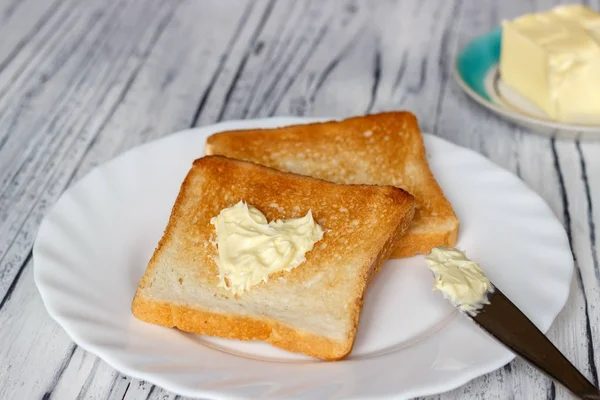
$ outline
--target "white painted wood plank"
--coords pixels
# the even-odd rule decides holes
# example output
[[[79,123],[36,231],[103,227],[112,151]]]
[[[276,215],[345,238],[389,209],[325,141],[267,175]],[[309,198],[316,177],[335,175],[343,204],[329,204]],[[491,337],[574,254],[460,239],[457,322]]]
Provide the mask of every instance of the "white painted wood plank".
[[[18,121],[22,114],[34,114],[30,105],[31,100],[42,90],[44,85],[63,65],[68,59],[71,52],[80,45],[90,29],[96,27],[103,11],[102,7],[88,3],[88,9],[63,2],[49,16],[45,22],[18,51],[2,71],[0,75],[0,108],[4,111],[0,118],[0,123],[3,128],[0,132],[2,159],[0,181],[2,187],[13,176],[15,167],[11,161],[20,155],[10,151],[22,143],[18,139],[26,140],[30,138],[31,132],[26,130],[20,134],[25,137],[9,134],[19,128]],[[110,11],[104,8],[104,12]]]
[[[173,393],[151,384],[146,382],[137,380],[133,380],[129,389],[123,400],[182,400],[186,399],[185,397],[177,396]]]
[[[370,48],[375,42],[375,26],[368,27],[373,18],[372,11],[365,2],[345,2],[327,3],[332,9],[320,11],[319,15],[327,16],[321,27],[314,29],[315,36],[307,39],[312,43],[307,46],[305,51],[310,50],[309,54],[289,54],[296,59],[289,67],[289,72],[282,74],[281,87],[264,110],[259,110],[259,115],[287,115],[341,117],[352,114],[354,110],[363,114],[370,102],[370,96],[373,85],[372,66],[375,48]],[[336,86],[339,91],[334,90],[330,85]],[[358,62],[352,63],[354,57]]]
[[[5,68],[10,64],[13,69],[15,59],[21,51],[28,47],[27,45],[34,35],[38,35],[44,26],[52,20],[58,9],[63,9],[69,6],[69,2],[63,0],[47,1],[41,2],[37,0],[13,0],[0,2],[0,71],[4,72]]]
[[[229,5],[218,2],[200,2],[189,0],[181,5],[163,37],[156,45],[145,67],[140,73],[123,102],[98,136],[75,174],[75,179],[79,179],[94,166],[138,144],[188,127],[192,124],[199,106],[218,77],[228,73],[227,60],[238,60],[242,57],[236,46],[243,48],[248,44],[248,36],[265,11],[266,2],[238,2],[238,7],[232,10]],[[215,29],[213,25],[216,20],[223,29]]]
[[[58,374],[65,368],[68,361],[67,356],[75,350],[75,346],[58,325],[52,322],[44,308],[33,282],[32,263],[29,262],[23,273],[22,284],[15,289],[0,315],[0,341],[3,345],[0,348],[0,398],[5,399],[40,399],[52,385]]]
[[[258,1],[252,9],[251,17],[244,26],[239,40],[234,43],[227,58],[224,63],[222,72],[216,77],[202,109],[200,110],[196,124],[203,125],[223,119],[234,119],[243,118],[248,107],[243,100],[251,100],[251,94],[259,90],[255,86],[257,77],[270,71],[269,67],[256,61],[269,56],[274,52],[279,37],[285,37],[277,31],[282,19],[286,21],[292,11],[298,9],[298,5],[288,2]],[[281,20],[271,19],[272,15]],[[238,111],[232,114],[232,109]]]
[[[173,4],[156,1],[140,1],[129,4],[119,3],[112,9],[106,9],[104,1],[88,2],[80,6],[87,17],[76,20],[77,24],[66,22],[65,37],[56,37],[56,52],[45,59],[37,69],[32,67],[27,79],[14,81],[24,95],[12,94],[13,101],[0,99],[0,131],[16,129],[20,134],[10,136],[0,151],[0,160],[10,159],[14,154],[22,159],[8,165],[10,183],[0,186],[0,248],[0,298],[4,297],[29,252],[38,225],[47,208],[65,188],[81,156],[129,87],[131,79],[146,59],[148,47],[152,45],[168,20]],[[131,24],[141,16],[146,16],[146,24]],[[98,20],[90,27],[90,19]],[[122,36],[128,37],[129,41],[121,40]],[[97,10],[103,10],[100,16]]]
[[[575,277],[585,296],[585,303],[580,306],[585,314],[580,318],[585,322],[585,330],[582,335],[568,338],[564,341],[572,345],[581,347],[586,350],[585,359],[580,361],[579,365],[587,364],[586,375],[598,382],[598,367],[600,347],[600,313],[597,306],[600,302],[600,272],[598,268],[598,254],[592,241],[595,237],[593,216],[591,212],[592,205],[588,200],[587,192],[590,191],[587,160],[584,156],[582,148],[586,148],[589,154],[596,149],[593,159],[597,159],[600,155],[598,144],[579,144],[571,142],[556,142],[556,149],[562,171],[568,206],[568,210],[570,221],[569,229],[572,236],[572,246],[576,259],[577,268]],[[580,342],[587,338],[587,346],[583,346]],[[573,335],[578,332],[564,332]]]
[[[47,390],[48,397],[59,399],[74,399],[78,398],[97,399],[104,399],[109,396],[111,391],[118,387],[117,383],[122,380],[122,375],[102,362],[99,358],[87,352],[79,347],[77,347],[63,372],[58,378],[55,387],[49,386]],[[123,396],[129,380],[125,377],[124,387],[120,395]],[[106,366],[103,370],[99,371],[100,366]],[[100,380],[101,385],[93,385]]]

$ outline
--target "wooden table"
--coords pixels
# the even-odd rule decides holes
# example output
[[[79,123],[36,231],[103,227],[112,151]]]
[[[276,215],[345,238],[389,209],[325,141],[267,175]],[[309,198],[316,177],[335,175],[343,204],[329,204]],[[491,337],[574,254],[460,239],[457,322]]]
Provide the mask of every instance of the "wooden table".
[[[418,115],[422,129],[479,152],[520,177],[550,205],[567,230],[577,262],[570,299],[547,335],[597,385],[600,360],[600,270],[596,240],[600,223],[600,144],[556,141],[530,133],[500,119],[470,101],[452,80],[451,69],[456,51],[472,37],[496,27],[500,21],[532,10],[551,8],[553,1],[431,0],[382,1],[148,0],[0,0],[0,399],[171,399],[178,397],[152,385],[118,373],[96,357],[80,349],[46,313],[33,282],[31,249],[40,221],[62,192],[95,166],[132,147],[188,127],[208,124],[221,120],[279,115],[342,116],[393,109],[410,109]],[[568,393],[518,359],[503,368],[435,399],[567,399]],[[600,9],[600,0],[591,5]]]

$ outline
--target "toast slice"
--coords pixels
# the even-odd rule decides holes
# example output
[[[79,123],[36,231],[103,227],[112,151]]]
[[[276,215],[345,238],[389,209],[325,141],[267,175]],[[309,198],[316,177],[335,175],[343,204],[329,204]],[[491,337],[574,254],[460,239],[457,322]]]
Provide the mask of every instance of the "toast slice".
[[[416,117],[408,112],[387,112],[342,120],[270,129],[257,129],[216,133],[207,139],[206,154],[215,154],[257,163],[280,170],[324,179],[335,183],[389,185],[402,188],[414,195],[416,202],[416,212],[411,227],[392,254],[393,259],[427,253],[431,248],[442,245],[452,247],[457,241],[459,222],[451,206],[430,170],[422,137]]]
[[[352,349],[366,288],[369,281],[379,269],[409,226],[414,213],[414,199],[410,194],[392,186],[340,185],[309,177],[279,171],[252,163],[215,156],[208,156],[195,161],[182,185],[163,236],[148,265],[133,300],[132,309],[134,316],[144,321],[189,332],[236,339],[265,341],[283,349],[333,361],[345,357]],[[242,200],[262,212],[269,221],[301,217],[310,211],[324,232],[323,236],[306,255],[305,261],[289,272],[282,272],[271,275],[266,283],[261,283],[237,295],[219,285],[215,228],[209,221],[222,210]]]

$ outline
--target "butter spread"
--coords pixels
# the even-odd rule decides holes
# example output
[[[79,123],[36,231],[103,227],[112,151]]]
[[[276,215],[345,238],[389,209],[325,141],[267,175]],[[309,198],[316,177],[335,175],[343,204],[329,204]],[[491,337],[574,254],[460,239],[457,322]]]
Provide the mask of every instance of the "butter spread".
[[[315,221],[310,210],[304,217],[285,220],[279,220],[268,222],[264,214],[252,206],[241,201],[234,205],[221,210],[219,214],[211,219],[210,223],[216,227],[218,255],[216,259],[219,270],[220,285],[238,295],[261,282],[267,282],[270,275],[282,271],[290,271],[305,261],[305,256],[323,236],[323,230]]]
[[[468,259],[465,253],[457,249],[440,246],[432,249],[425,259],[434,276],[434,290],[438,290],[456,307],[470,315],[475,316],[484,304],[489,304],[486,294],[494,292],[494,286],[485,275],[478,264]]]
[[[579,5],[564,5],[546,12],[527,14],[510,21],[503,22],[500,66],[501,80],[535,104],[554,120],[577,123],[596,123],[600,122],[600,53],[600,14],[586,7]]]

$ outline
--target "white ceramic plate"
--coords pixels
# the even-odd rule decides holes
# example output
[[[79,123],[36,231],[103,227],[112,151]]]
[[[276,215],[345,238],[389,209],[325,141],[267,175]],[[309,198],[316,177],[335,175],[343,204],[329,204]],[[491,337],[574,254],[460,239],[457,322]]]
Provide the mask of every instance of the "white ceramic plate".
[[[432,288],[433,280],[421,256],[388,262],[368,290],[355,347],[347,361],[324,362],[285,352],[265,344],[202,337],[144,323],[131,316],[130,305],[139,280],[162,233],[180,185],[193,160],[203,155],[206,136],[216,131],[279,126],[309,121],[290,117],[259,120],[230,122],[181,132],[134,149],[101,166],[65,192],[42,224],[33,250],[35,281],[49,313],[78,344],[124,373],[154,383],[182,395],[209,398],[407,398],[450,390],[509,362],[514,356],[445,302]],[[565,232],[546,204],[517,178],[477,154],[429,135],[424,135],[431,166],[462,222],[459,245],[481,264],[492,280],[545,332],[566,302],[573,269],[572,258]]]
[[[500,77],[498,66],[500,57],[502,34],[501,28],[497,28],[472,40],[458,53],[453,71],[456,80],[463,90],[476,102],[502,117],[537,133],[562,139],[600,140],[600,126],[597,115],[588,116],[575,123],[566,123],[550,119],[540,108],[505,84]]]

